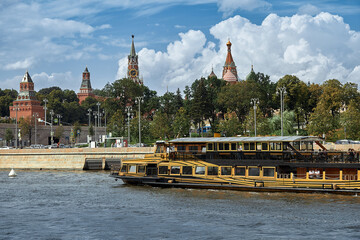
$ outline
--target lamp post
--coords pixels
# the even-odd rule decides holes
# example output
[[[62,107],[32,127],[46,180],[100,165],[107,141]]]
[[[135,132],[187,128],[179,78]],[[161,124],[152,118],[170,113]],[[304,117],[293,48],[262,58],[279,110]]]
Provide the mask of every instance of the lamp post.
[[[256,120],[256,114],[257,104],[259,104],[259,99],[257,98],[252,98],[251,100],[251,104],[253,104],[254,112],[254,126],[255,138],[257,135]]]
[[[35,126],[35,144],[37,144],[37,122],[39,115],[38,113],[33,113],[33,115],[35,123],[34,122]]]
[[[43,101],[45,104],[44,108],[45,112],[45,126],[47,122],[47,120],[46,122],[47,118],[46,116],[47,116],[46,112],[47,114],[47,106],[46,106],[48,101],[49,100],[45,98],[44,100],[43,98]]]
[[[15,138],[16,136],[15,141],[15,148],[19,147],[18,146],[18,127],[17,120],[18,116],[17,118],[17,113],[19,109],[20,108],[16,107],[12,109],[15,111],[16,111],[15,122],[15,128],[16,126],[15,135],[16,135]]]
[[[141,147],[141,120],[140,122],[141,115],[140,106],[142,102],[143,104],[144,100],[143,101],[144,97],[142,96],[140,97],[136,97],[135,103],[138,104],[139,110],[139,116],[138,114],[139,120],[139,147]]]
[[[132,107],[130,106],[126,106],[125,111],[126,109],[127,114],[127,118],[128,132],[128,146],[130,143],[130,117],[132,109]]]
[[[104,124],[105,130],[105,135],[107,135],[106,129],[107,125],[107,118],[105,109],[103,109],[103,115],[105,118],[105,126]]]
[[[98,115],[97,111],[94,111],[93,113],[95,120],[94,128],[95,130],[95,142],[97,138],[96,139],[97,131],[97,117],[98,117],[97,113]]]
[[[100,123],[99,125],[100,119],[100,104],[101,106],[100,102],[97,102],[96,104],[98,107],[98,112],[97,110],[98,116],[98,125],[96,126],[100,127]]]
[[[87,115],[89,116],[88,121],[89,123],[88,124],[90,128],[91,120],[91,114],[92,110],[90,107],[88,110],[88,114]]]
[[[284,104],[284,96],[287,92],[286,93],[286,89],[283,85],[283,87],[279,87],[277,90],[277,92],[280,96],[280,100],[281,106],[280,110],[281,116],[281,136],[283,136],[283,120]]]
[[[56,115],[58,119],[58,125],[60,126],[61,125],[61,121],[62,115],[58,114]]]
[[[54,144],[53,133],[54,135],[53,130],[53,121],[54,111],[52,110],[50,111],[51,119],[51,125],[50,123],[51,129],[51,133],[50,131],[51,137],[51,145]]]

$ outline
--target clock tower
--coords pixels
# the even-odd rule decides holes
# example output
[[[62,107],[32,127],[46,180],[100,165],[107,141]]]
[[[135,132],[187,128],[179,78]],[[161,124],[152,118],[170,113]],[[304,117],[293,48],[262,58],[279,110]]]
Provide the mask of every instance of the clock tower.
[[[134,82],[139,84],[142,85],[143,83],[142,79],[139,78],[139,73],[138,60],[138,56],[136,53],[134,45],[134,35],[132,35],[132,43],[131,48],[130,55],[128,55],[128,69],[127,74],[128,78],[133,80]]]

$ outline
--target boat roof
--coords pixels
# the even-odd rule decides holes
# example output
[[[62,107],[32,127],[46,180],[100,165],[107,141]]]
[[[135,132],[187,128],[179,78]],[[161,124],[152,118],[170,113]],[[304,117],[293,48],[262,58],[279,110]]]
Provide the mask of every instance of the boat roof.
[[[181,138],[170,140],[169,143],[200,143],[221,142],[284,142],[305,141],[323,141],[320,137],[312,136],[263,136],[261,137],[208,137],[200,138],[202,137],[194,138]]]

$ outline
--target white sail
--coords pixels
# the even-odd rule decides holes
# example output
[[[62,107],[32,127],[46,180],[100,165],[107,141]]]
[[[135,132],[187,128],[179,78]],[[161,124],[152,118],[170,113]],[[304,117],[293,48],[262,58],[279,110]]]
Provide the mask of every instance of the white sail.
[[[15,169],[11,169],[11,170],[8,176],[11,177],[16,177],[17,175],[15,171],[13,170]]]

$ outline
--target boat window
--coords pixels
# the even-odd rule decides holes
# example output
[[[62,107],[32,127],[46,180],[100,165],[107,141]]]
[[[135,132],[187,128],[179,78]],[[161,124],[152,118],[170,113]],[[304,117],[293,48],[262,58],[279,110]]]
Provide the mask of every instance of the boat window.
[[[204,175],[205,173],[205,167],[203,166],[197,166],[196,165],[195,174]]]
[[[136,173],[136,165],[130,165],[129,167],[129,171],[127,172],[132,173]]]
[[[288,144],[290,143],[286,142],[283,142],[283,150],[288,150]]]
[[[158,145],[156,151],[156,153],[164,153],[164,146],[162,145]]]
[[[213,149],[213,144],[212,143],[208,143],[207,146],[207,150],[212,151]]]
[[[177,146],[177,150],[178,152],[182,152],[186,151],[186,146]]]
[[[127,170],[127,165],[123,165],[121,169],[121,172],[126,172]]]
[[[252,142],[250,144],[250,150],[255,150],[255,144],[256,143]]]
[[[207,170],[208,168],[208,173],[206,174],[211,175],[218,175],[218,167],[208,167]]]
[[[268,143],[262,143],[262,149],[263,151],[267,151],[268,149]]]
[[[219,143],[219,148],[217,149],[221,150],[219,151],[224,150],[224,148],[223,143]]]
[[[185,175],[192,175],[192,166],[183,166],[182,169],[182,174]]]
[[[249,176],[259,176],[260,174],[259,168],[257,167],[249,167],[248,172],[249,170]]]
[[[245,176],[245,167],[236,167],[235,170],[235,175],[238,176]]]
[[[229,143],[225,143],[224,146],[224,150],[230,150],[230,144]]]
[[[281,142],[277,142],[276,144],[275,142],[275,149],[278,150],[282,150],[281,146]]]
[[[250,146],[249,143],[244,143],[244,150],[250,150]]]
[[[256,149],[257,151],[261,151],[261,143],[256,143]]]
[[[180,166],[171,166],[171,174],[180,174]]]
[[[140,173],[144,173],[145,171],[145,166],[144,165],[140,165],[139,167],[138,165],[138,171],[136,172]]]
[[[198,151],[198,146],[189,146],[189,148],[190,152],[197,151]]]
[[[266,177],[274,177],[275,173],[275,172],[274,168],[265,168],[264,166],[263,171],[263,176]]]
[[[159,174],[168,174],[168,166],[159,166]]]
[[[231,143],[231,150],[236,151],[237,150],[237,146],[236,143]]]
[[[293,146],[296,150],[300,150],[300,142],[296,141],[298,142],[293,142]]]
[[[221,175],[231,175],[231,167],[221,167]]]

